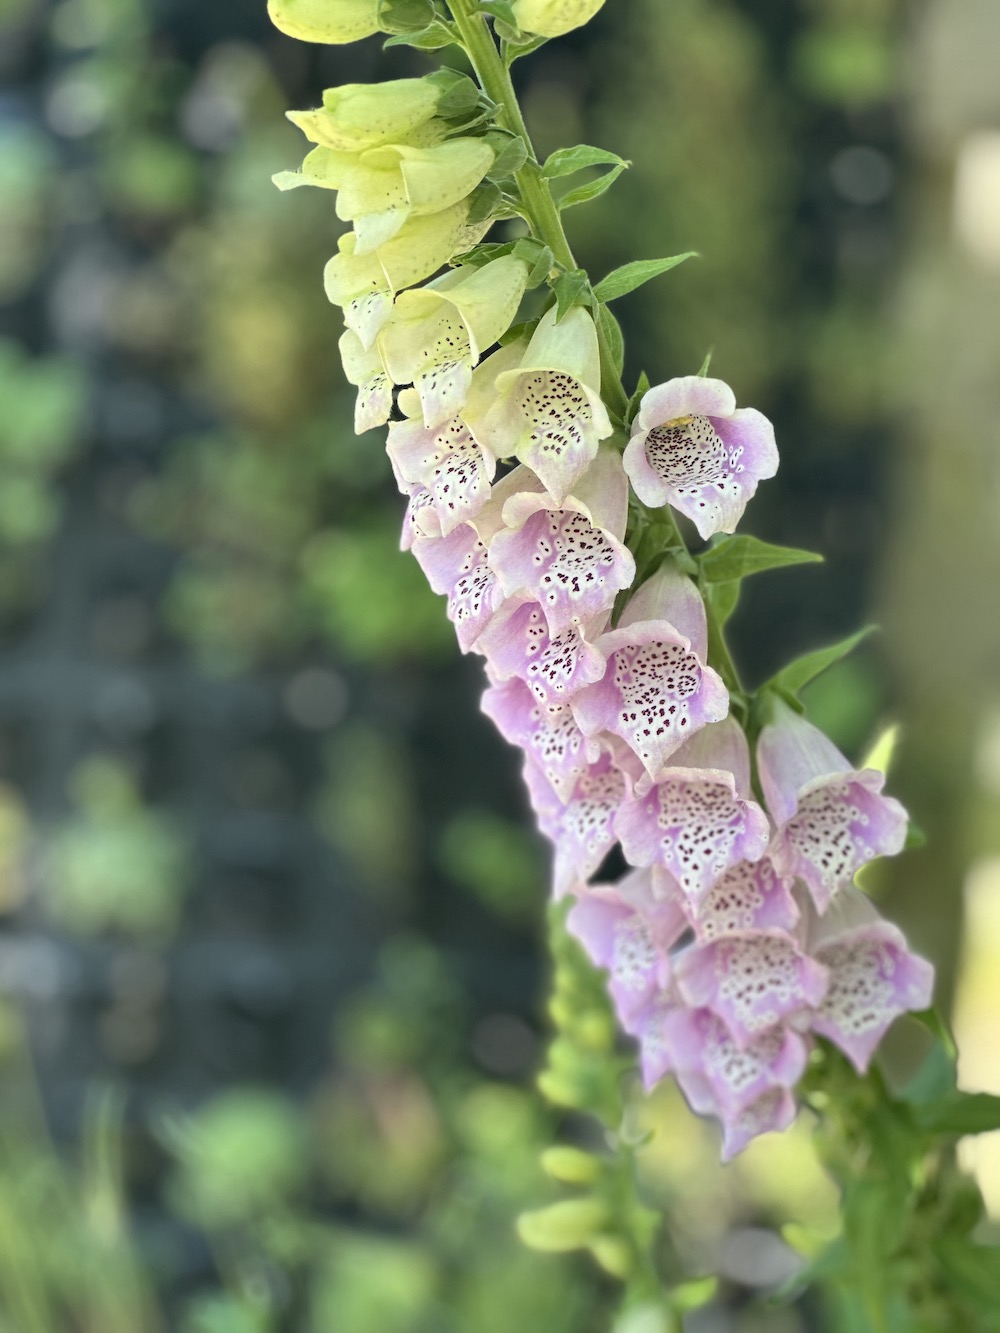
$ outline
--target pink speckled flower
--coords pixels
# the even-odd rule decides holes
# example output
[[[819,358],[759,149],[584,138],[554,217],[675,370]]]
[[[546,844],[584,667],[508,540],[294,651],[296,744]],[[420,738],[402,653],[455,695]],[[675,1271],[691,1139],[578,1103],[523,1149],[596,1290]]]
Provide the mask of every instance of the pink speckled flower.
[[[509,601],[497,614],[477,641],[477,650],[485,654],[494,683],[516,677],[524,681],[539,701],[548,705],[565,704],[584,686],[602,678],[605,668],[605,657],[592,643],[593,634],[604,626],[600,622],[590,626],[574,625],[553,636],[540,606],[535,601]]]
[[[737,409],[733,391],[721,380],[688,375],[651,388],[643,397],[624,456],[624,467],[640,500],[653,507],[669,504],[691,519],[704,539],[718,532],[733,533],[760,480],[774,476],[779,463],[772,424],[755,409]]]
[[[408,493],[417,485],[429,492],[432,505],[438,517],[441,534],[446,536],[461,524],[476,516],[491,499],[491,483],[496,466],[493,456],[475,440],[460,418],[455,417],[433,428],[426,428],[419,418],[411,418],[390,424],[386,450],[401,488]]]
[[[564,500],[558,501],[539,487],[527,486],[507,499],[503,507],[504,526],[491,544],[489,560],[507,596],[526,595],[540,603],[552,633],[559,634],[573,622],[588,620],[611,610],[617,593],[630,585],[635,575],[635,559],[623,544],[626,529],[628,487],[618,454],[603,447]]]
[[[766,815],[750,794],[749,755],[743,731],[735,721],[728,719],[705,728],[679,749],[657,783],[643,794],[630,793],[623,802],[614,825],[629,863],[641,866],[660,866],[680,891],[690,913],[697,916],[701,904],[721,875],[741,861],[756,862],[766,850],[770,830]]]
[[[669,951],[685,928],[683,914],[670,904],[655,899],[651,892],[648,872],[635,871],[615,886],[599,886],[581,891],[567,919],[567,929],[583,946],[594,963],[609,971],[609,991],[624,1031],[635,1033],[669,982],[670,968]]]
[[[829,985],[825,996],[812,1018],[812,1028],[841,1047],[860,1074],[866,1070],[875,1049],[892,1022],[903,1013],[926,1009],[931,1002],[935,970],[929,962],[911,952],[901,931],[881,917],[870,901],[856,888],[843,889],[829,911],[821,919],[813,913],[808,932],[809,953],[829,972]]]
[[[778,874],[769,856],[765,855],[759,861],[740,861],[718,877],[694,909],[685,898],[691,923],[699,940],[710,940],[725,935],[752,930],[791,930],[798,923],[800,912],[791,890],[793,881]],[[674,882],[669,874],[661,872],[653,877],[659,886],[661,879]]]
[[[513,678],[484,691],[481,706],[507,740],[522,747],[534,761],[561,801],[570,802],[577,783],[589,769],[586,740],[580,731],[568,705],[550,706],[541,703],[522,680]]]
[[[412,550],[434,591],[447,596],[447,615],[454,625],[461,650],[466,653],[470,650],[502,601],[502,593],[486,560],[486,541],[466,522],[440,538],[420,536],[412,540]]]
[[[692,582],[666,565],[632,597],[617,628],[601,636],[595,645],[607,658],[607,670],[601,681],[580,691],[571,704],[578,722],[587,737],[618,736],[638,756],[652,782],[662,779],[671,756],[698,728],[727,716],[729,696],[719,675],[706,665],[707,637],[704,606]]]
[[[757,748],[758,769],[768,809],[778,828],[770,849],[776,867],[781,874],[801,876],[820,911],[825,911],[834,895],[851,884],[858,869],[877,856],[895,854],[904,847],[908,815],[897,800],[883,795],[884,774],[872,769],[856,771],[826,736],[781,701],[774,701],[774,720],[763,728]]]

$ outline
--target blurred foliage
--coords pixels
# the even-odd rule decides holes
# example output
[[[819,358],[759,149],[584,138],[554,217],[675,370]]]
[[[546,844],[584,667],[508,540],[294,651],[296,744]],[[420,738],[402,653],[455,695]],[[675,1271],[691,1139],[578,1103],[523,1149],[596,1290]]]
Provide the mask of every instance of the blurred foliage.
[[[172,437],[164,458],[137,467],[121,505],[128,524],[175,563],[160,611],[170,648],[185,645],[205,674],[289,676],[285,707],[318,743],[302,763],[311,818],[363,897],[380,904],[387,939],[367,981],[336,1016],[328,1063],[305,1088],[240,1082],[220,1090],[92,1103],[78,1147],[47,1142],[13,1008],[0,1009],[0,1324],[11,1333],[286,1333],[605,1333],[613,1286],[584,1256],[536,1254],[519,1243],[514,1220],[527,1211],[543,1241],[587,1213],[536,1214],[595,1193],[614,1205],[576,1235],[610,1273],[638,1238],[676,1273],[719,1272],[720,1286],[680,1289],[690,1307],[712,1298],[711,1329],[813,1333],[828,1325],[810,1304],[767,1309],[754,1295],[771,1292],[836,1230],[837,1195],[814,1155],[808,1119],[720,1170],[715,1133],[668,1087],[642,1100],[627,1081],[596,1089],[631,1128],[628,1171],[619,1170],[577,1084],[590,1054],[613,1043],[598,980],[561,956],[546,1084],[562,1111],[544,1110],[533,1088],[535,976],[512,970],[503,994],[473,1008],[473,978],[539,924],[543,875],[537,842],[515,818],[458,789],[437,826],[428,818],[430,760],[455,765],[467,731],[410,741],[379,701],[422,680],[454,692],[452,631],[414,563],[397,552],[400,505],[377,437],[354,438],[320,274],[337,232],[327,199],[280,196],[268,182],[301,148],[282,110],[316,101],[323,84],[378,76],[372,53],[309,57],[266,32],[262,5],[220,4],[194,16],[196,6],[129,0],[0,0],[0,34],[37,84],[38,115],[0,118],[0,306],[14,318],[33,293],[58,313],[64,351],[40,357],[10,337],[0,343],[0,614],[31,606],[64,505],[62,483],[85,430],[104,448],[87,393],[123,363],[183,407],[149,429]],[[886,246],[897,145],[883,128],[896,90],[899,13],[891,0],[821,0],[799,11],[713,0],[607,4],[593,27],[517,66],[542,152],[579,138],[617,148],[635,165],[597,206],[570,215],[581,258],[597,275],[630,258],[696,248],[703,256],[621,303],[631,351],[650,370],[696,371],[710,347],[717,371],[767,410],[792,403],[783,475],[761,499],[762,523],[785,541],[819,521],[830,556],[864,561],[878,535],[860,507],[797,503],[796,478],[869,492],[884,405]],[[127,947],[100,1035],[118,1070],[150,1056],[150,1004],[198,911],[202,848],[126,747],[91,751],[72,776],[71,805],[37,837],[18,791],[0,788],[0,908],[32,931],[43,913],[84,948]],[[809,691],[808,710],[853,753],[868,740],[888,696],[882,663],[867,653],[843,662]],[[662,1333],[658,1312],[638,1304],[616,1333]],[[344,722],[348,688],[329,660],[376,699]],[[65,236],[84,237],[83,259],[50,275]],[[857,581],[849,567],[830,588],[853,608]],[[670,1218],[655,1243],[647,1207]],[[425,940],[448,917],[448,948]],[[809,604],[806,634],[829,609]],[[991,847],[993,801],[980,819]]]

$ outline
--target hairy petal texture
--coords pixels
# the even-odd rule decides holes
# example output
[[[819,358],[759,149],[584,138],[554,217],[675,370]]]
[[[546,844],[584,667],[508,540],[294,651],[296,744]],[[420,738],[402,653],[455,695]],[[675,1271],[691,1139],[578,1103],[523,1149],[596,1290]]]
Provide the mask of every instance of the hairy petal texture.
[[[461,652],[469,652],[503,598],[494,576],[486,561],[486,545],[471,526],[464,524],[442,538],[419,537],[412,542],[412,550],[434,591],[447,596],[447,616],[454,624]]]
[[[691,519],[704,539],[718,532],[733,533],[760,480],[773,476],[779,463],[772,424],[755,409],[736,410],[733,392],[721,381],[698,376],[680,377],[651,389],[643,396],[623,462],[637,496],[654,508],[668,504]]]
[[[441,534],[446,536],[463,523],[475,517],[491,499],[491,483],[496,467],[495,460],[473,437],[460,418],[456,417],[428,430],[418,419],[391,423],[386,448],[395,474],[402,488],[408,492],[415,484],[423,487],[432,497],[431,502],[438,517]]]
[[[771,847],[776,868],[783,874],[800,876],[806,883],[819,911],[825,911],[835,894],[850,886],[857,871],[874,857],[899,853],[905,841],[908,815],[898,801],[881,794],[885,775],[874,770],[856,771],[824,735],[784,704],[775,705],[775,720],[762,729],[757,754],[761,782],[770,813],[779,827]]]
[[[636,1033],[648,1018],[652,1007],[668,986],[670,977],[669,951],[685,927],[683,915],[669,904],[654,900],[650,890],[648,873],[639,871],[628,876],[617,886],[599,886],[581,891],[567,919],[567,929],[583,946],[594,963],[609,972],[609,992],[624,1031]]]
[[[597,453],[599,441],[612,433],[611,423],[600,395],[600,362],[596,330],[590,313],[577,306],[556,323],[554,308],[545,313],[524,350],[505,348],[481,364],[477,372],[481,386],[464,413],[475,435],[492,449],[497,457],[516,457],[534,471],[557,502],[565,499]]]
[[[780,931],[750,931],[692,945],[675,958],[674,975],[683,1001],[694,1008],[708,1008],[722,1020],[738,1045],[747,1046],[764,1030],[808,1013],[823,1001],[829,980],[826,968],[802,952],[791,937]]]
[[[603,448],[575,488],[561,503],[542,491],[517,492],[503,506],[504,528],[496,534],[490,548],[489,560],[507,596],[526,595],[540,603],[552,634],[559,634],[574,623],[588,621],[610,611],[618,592],[631,585],[635,572],[634,558],[624,545],[627,508],[627,485],[618,456]]]
[[[585,739],[579,730],[568,705],[548,706],[540,703],[523,681],[515,678],[485,690],[482,700],[482,710],[492,719],[504,738],[525,750],[561,801],[567,802],[571,799],[577,783],[589,768]]]
[[[536,602],[524,601],[506,603],[479,639],[477,647],[487,658],[492,680],[499,681],[517,677],[527,684],[538,701],[549,706],[565,704],[584,686],[603,677],[606,660],[589,639],[584,627],[575,625],[556,635],[551,634],[540,606]]]

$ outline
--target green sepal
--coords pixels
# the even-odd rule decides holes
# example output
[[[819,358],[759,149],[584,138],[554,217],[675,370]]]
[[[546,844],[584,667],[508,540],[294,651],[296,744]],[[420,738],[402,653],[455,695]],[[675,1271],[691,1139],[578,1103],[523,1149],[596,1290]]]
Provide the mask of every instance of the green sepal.
[[[910,818],[908,822],[903,851],[917,850],[927,845],[927,835],[923,828]]]
[[[496,153],[495,161],[487,174],[489,179],[499,181],[513,176],[524,164],[528,157],[527,147],[522,137],[505,130],[493,129],[484,137]]]
[[[570,310],[577,306],[589,307],[593,302],[587,273],[581,269],[572,269],[562,272],[552,285],[552,290],[556,298],[557,305],[556,322],[560,321]]]
[[[877,626],[868,626],[835,644],[804,654],[781,670],[762,687],[776,692],[787,698],[795,699],[799,691],[807,684],[851,652],[866,638],[876,630]]]
[[[931,1105],[954,1095],[957,1089],[957,1073],[955,1057],[940,1039],[936,1039],[918,1070],[899,1092],[899,1096],[902,1101],[915,1108]]]
[[[533,290],[545,282],[555,263],[554,256],[550,247],[533,237],[523,237],[514,242],[510,252],[530,267],[525,289]]]
[[[440,89],[436,110],[436,116],[448,120],[464,120],[473,114],[481,105],[482,95],[476,83],[468,76],[450,68],[442,68],[427,76],[426,80]]]
[[[635,390],[629,400],[626,416],[627,423],[631,424],[638,412],[643,397],[649,390],[651,386],[649,378],[646,372],[642,371],[639,376]]]
[[[620,378],[624,367],[624,338],[619,322],[604,303],[598,305],[597,314],[598,324],[610,353],[611,361],[611,367],[616,377]],[[605,386],[606,392],[613,386]]]
[[[737,579],[721,583],[710,583],[703,587],[702,592],[711,609],[714,618],[720,629],[724,627],[734,612],[739,601],[741,590],[741,584]]]
[[[503,196],[499,187],[493,181],[485,181],[471,193],[468,217],[469,224],[476,224],[498,216],[502,212]]]
[[[616,153],[588,145],[577,145],[571,148],[559,149],[550,154],[542,166],[542,173],[545,178],[550,179],[571,175],[586,168],[607,165],[623,169],[631,164]]]
[[[823,557],[814,552],[767,543],[749,535],[727,535],[713,540],[712,545],[698,557],[703,579],[711,583],[720,583],[736,580],[775,568],[822,562]]]
[[[599,300],[609,302],[634,291],[652,279],[679,265],[687,259],[696,256],[697,252],[691,251],[664,259],[637,261],[626,264],[614,270],[595,286],[594,291]]]
[[[543,36],[530,36],[519,34],[515,35],[506,24],[495,24],[497,33],[501,38],[501,52],[504,62],[509,69],[515,61],[537,50],[551,39]]]
[[[406,35],[419,33],[432,24],[436,17],[433,0],[379,0],[378,15],[379,26],[383,31],[397,35]]]
[[[528,342],[538,323],[538,318],[521,322],[511,326],[498,340],[500,346],[505,346],[522,338]]]
[[[714,348],[708,351],[697,374],[698,376],[703,378],[707,376],[713,355]]]
[[[451,45],[461,45],[460,38],[456,29],[450,23],[436,18],[432,23],[419,30],[403,32],[390,37],[383,43],[383,47],[407,46],[424,51],[436,51]]]
[[[623,172],[628,164],[623,164],[612,169],[588,184],[575,188],[557,200],[557,207],[560,212],[575,206],[597,198],[607,191]]]

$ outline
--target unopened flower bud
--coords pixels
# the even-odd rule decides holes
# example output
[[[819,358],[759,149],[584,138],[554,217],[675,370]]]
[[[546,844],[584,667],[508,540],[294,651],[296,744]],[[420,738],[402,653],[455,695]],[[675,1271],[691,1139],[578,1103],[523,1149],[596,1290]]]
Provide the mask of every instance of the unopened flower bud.
[[[607,1205],[594,1197],[561,1201],[545,1208],[522,1213],[517,1220],[518,1233],[523,1243],[531,1248],[544,1251],[568,1251],[588,1246],[608,1217]]]
[[[286,112],[288,118],[315,144],[339,151],[356,153],[388,143],[413,143],[416,135],[429,142],[435,133],[440,139],[445,127],[442,121],[428,131],[428,126],[435,114],[442,89],[426,78],[410,78],[371,84],[351,84],[324,90],[322,107],[315,110]]]
[[[570,1146],[558,1145],[547,1149],[541,1155],[541,1164],[546,1173],[554,1179],[569,1184],[591,1184],[600,1176],[603,1162],[592,1154]]]
[[[621,1237],[602,1234],[594,1237],[589,1243],[588,1247],[596,1262],[610,1275],[623,1281],[629,1277],[633,1267],[633,1257],[629,1246]]]
[[[524,31],[546,37],[556,37],[583,25],[591,19],[603,5],[604,0],[514,0],[513,9],[518,26]]]
[[[361,39],[378,31],[379,0],[268,0],[268,12],[272,22],[281,32],[300,40],[326,44],[345,44]]]

